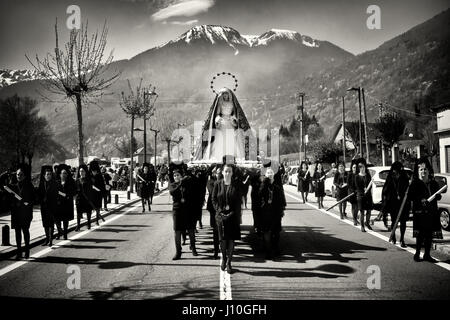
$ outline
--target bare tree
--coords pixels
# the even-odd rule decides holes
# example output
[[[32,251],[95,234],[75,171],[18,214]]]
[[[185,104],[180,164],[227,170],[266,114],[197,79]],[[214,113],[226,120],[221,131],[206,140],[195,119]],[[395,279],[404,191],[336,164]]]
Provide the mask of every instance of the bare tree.
[[[28,60],[39,73],[44,80],[44,87],[50,92],[58,95],[62,95],[71,100],[75,103],[78,125],[78,152],[79,164],[84,163],[84,146],[82,106],[88,104],[103,95],[104,90],[111,86],[116,79],[120,76],[120,72],[107,72],[109,65],[113,59],[112,51],[105,59],[105,49],[107,42],[106,40],[108,32],[105,22],[101,33],[95,32],[90,38],[88,35],[88,23],[82,25],[80,29],[71,29],[70,36],[68,42],[60,49],[57,20],[55,26],[56,45],[53,54],[48,53],[45,58],[41,59],[36,54],[36,62],[34,63],[27,57]]]

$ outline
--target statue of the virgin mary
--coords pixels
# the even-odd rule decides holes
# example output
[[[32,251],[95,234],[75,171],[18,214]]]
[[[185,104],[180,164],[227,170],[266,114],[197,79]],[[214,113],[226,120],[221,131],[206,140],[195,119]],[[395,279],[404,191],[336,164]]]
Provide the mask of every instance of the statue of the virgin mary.
[[[223,156],[233,156],[237,160],[246,160],[246,155],[245,138],[242,134],[251,128],[248,121],[234,93],[229,88],[223,88],[217,94],[211,107],[202,129],[202,137],[206,138],[197,149],[193,160],[202,160],[222,162]]]

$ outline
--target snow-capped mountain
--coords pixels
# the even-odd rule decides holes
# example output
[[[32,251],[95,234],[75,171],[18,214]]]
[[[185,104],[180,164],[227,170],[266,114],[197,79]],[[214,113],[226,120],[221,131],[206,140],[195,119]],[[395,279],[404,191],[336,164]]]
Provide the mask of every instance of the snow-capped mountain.
[[[26,81],[36,80],[41,78],[38,72],[33,70],[13,70],[3,69],[5,70],[0,70],[0,88],[8,86],[19,82]]]
[[[305,35],[302,35],[295,31],[278,29],[272,29],[260,35],[242,35],[236,30],[230,27],[215,25],[200,25],[192,28],[176,39],[168,42],[165,44],[159,47],[160,48],[170,44],[175,44],[180,42],[184,42],[188,44],[192,44],[198,42],[207,42],[211,44],[226,44],[235,49],[237,55],[239,46],[253,47],[266,46],[272,42],[278,40],[288,40],[303,46],[319,48],[321,42]]]

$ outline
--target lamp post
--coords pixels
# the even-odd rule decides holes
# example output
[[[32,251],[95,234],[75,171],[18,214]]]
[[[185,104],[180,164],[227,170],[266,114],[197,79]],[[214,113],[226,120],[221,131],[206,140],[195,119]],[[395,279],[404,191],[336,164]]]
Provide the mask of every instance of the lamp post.
[[[143,136],[144,142],[144,164],[146,161],[147,151],[146,128],[146,124],[147,116],[151,116],[154,115],[154,110],[153,108],[155,103],[158,96],[158,95],[155,91],[155,86],[151,92],[148,91],[148,89],[143,93],[144,97],[144,108],[146,112],[145,111],[143,115],[144,125],[144,132]],[[148,113],[149,112],[152,114],[148,115]]]
[[[150,130],[154,132],[154,145],[155,143],[154,150],[154,164],[156,167],[157,163],[156,165],[157,155],[157,136],[160,131],[155,129],[150,128]]]
[[[144,132],[145,135],[145,130],[144,130],[140,128],[134,128],[133,131],[136,132]],[[147,162],[146,161],[145,156],[145,151],[144,152],[144,158],[143,163]],[[144,141],[144,146],[145,146],[145,139]],[[145,147],[144,147],[144,151],[145,149]],[[139,161],[139,158],[138,159]]]
[[[304,99],[305,93],[303,92],[299,92],[298,95],[300,102],[298,106],[297,105],[297,110],[299,113],[299,122],[300,126],[299,139],[299,163],[303,162],[302,161],[301,153],[304,149],[303,128],[303,123],[304,103]],[[306,159],[306,156],[303,157]]]
[[[353,87],[346,90],[349,91],[358,91],[359,109],[359,150],[360,155],[361,159],[363,157],[362,152],[362,123],[361,104],[361,87]]]

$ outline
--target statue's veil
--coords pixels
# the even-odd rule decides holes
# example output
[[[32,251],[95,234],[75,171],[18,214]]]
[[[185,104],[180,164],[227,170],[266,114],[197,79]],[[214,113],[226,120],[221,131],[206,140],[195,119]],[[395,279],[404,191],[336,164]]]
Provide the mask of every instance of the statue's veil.
[[[244,132],[250,129],[250,125],[246,117],[244,112],[239,103],[233,91],[227,88],[222,88],[217,94],[211,107],[209,111],[206,119],[202,128],[202,135],[200,136],[198,145],[194,156],[194,160],[210,159],[211,144],[214,140],[214,136],[211,134],[216,127],[215,123],[215,119],[219,112],[218,108],[222,95],[226,92],[229,94],[233,103],[233,115],[237,118],[238,122],[238,128],[244,131]]]

